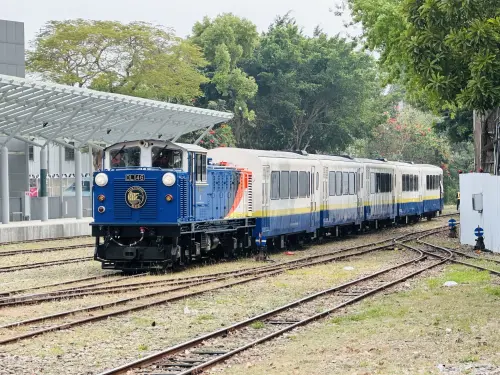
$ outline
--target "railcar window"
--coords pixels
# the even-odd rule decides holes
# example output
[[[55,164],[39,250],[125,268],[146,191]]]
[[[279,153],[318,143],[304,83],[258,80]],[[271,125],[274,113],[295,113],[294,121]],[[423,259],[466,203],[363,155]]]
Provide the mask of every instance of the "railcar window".
[[[376,175],[373,171],[370,175],[370,192],[371,194],[375,194],[376,192]]]
[[[414,191],[418,191],[419,189],[419,177],[418,175],[414,175]]]
[[[408,191],[408,182],[409,180],[408,175],[404,174],[402,176],[402,191],[405,192],[403,191]]]
[[[375,191],[377,193],[382,193],[391,192],[392,190],[392,174],[388,173],[374,173],[375,176],[372,175],[372,185],[371,192]],[[373,179],[375,182],[375,190],[373,187]]]
[[[122,148],[112,149],[109,153],[111,159],[110,164],[112,168],[125,167],[135,166],[133,167],[141,166],[140,158],[141,152],[141,148],[137,146],[132,147],[126,147]]]
[[[182,151],[178,150],[173,150],[165,149],[164,147],[154,146],[152,149],[152,167],[158,167],[166,169],[182,169]],[[205,172],[206,170],[206,162],[205,164]]]
[[[283,199],[288,199],[289,197],[289,172],[287,171],[281,171],[280,184],[280,198]]]
[[[275,200],[279,199],[280,193],[280,173],[277,171],[273,171],[271,174],[271,199]]]
[[[355,193],[356,188],[355,179],[355,174],[352,172],[350,172],[349,175],[349,195],[354,195]]]
[[[307,172],[307,197],[310,197],[311,189],[311,172]]]
[[[342,194],[342,172],[336,172],[335,192],[337,196],[343,195]]]
[[[427,175],[426,178],[426,189],[429,190],[435,190],[439,189],[440,183],[440,175]]]
[[[319,172],[316,172],[316,190],[320,189],[319,188]]]
[[[335,172],[331,171],[329,173],[329,196],[335,196]]]
[[[308,196],[308,189],[307,187],[308,183],[308,179],[307,174],[308,173],[300,171],[302,172],[299,172],[299,197],[303,198]]]
[[[349,183],[348,172],[343,172],[342,175],[342,194],[344,195],[348,195],[349,193]]]
[[[297,171],[294,171],[290,172],[290,198],[293,199],[297,198],[298,196],[298,173]]]

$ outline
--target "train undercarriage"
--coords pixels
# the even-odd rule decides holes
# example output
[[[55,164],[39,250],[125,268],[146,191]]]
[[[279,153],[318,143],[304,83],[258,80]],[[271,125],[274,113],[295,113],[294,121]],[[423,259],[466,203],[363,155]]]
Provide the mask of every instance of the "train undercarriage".
[[[92,234],[96,239],[94,255],[94,259],[101,262],[103,269],[113,269],[128,272],[160,271],[179,266],[185,266],[191,263],[205,259],[233,258],[251,250],[254,245],[252,241],[252,230],[255,226],[255,219],[236,220],[215,222],[201,222],[182,225],[167,225],[163,226],[155,225],[138,227],[134,226],[98,225],[92,227]]]

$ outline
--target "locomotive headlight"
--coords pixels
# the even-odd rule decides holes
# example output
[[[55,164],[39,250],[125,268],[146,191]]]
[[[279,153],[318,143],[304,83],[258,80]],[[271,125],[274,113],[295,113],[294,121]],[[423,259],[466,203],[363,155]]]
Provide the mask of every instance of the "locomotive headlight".
[[[107,185],[108,181],[108,176],[104,173],[98,173],[95,178],[95,182],[98,186],[102,187],[106,185]]]
[[[169,172],[163,175],[162,180],[163,184],[168,187],[174,185],[175,181],[176,183],[176,178],[174,174]]]

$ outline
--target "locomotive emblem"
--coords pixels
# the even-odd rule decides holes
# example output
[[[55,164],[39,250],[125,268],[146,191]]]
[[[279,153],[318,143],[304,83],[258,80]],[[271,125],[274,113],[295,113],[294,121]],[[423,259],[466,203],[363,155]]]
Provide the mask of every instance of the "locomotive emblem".
[[[138,209],[142,208],[145,204],[147,199],[147,196],[145,191],[142,187],[136,186],[131,186],[126,192],[125,196],[125,200],[128,206],[134,209]]]

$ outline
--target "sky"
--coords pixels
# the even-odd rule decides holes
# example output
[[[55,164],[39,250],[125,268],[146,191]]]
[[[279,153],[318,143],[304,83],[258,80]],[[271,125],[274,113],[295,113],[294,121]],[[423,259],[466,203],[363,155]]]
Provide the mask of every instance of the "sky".
[[[30,42],[45,23],[50,20],[60,20],[80,18],[98,20],[114,20],[123,22],[138,21],[144,21],[173,28],[178,36],[185,37],[191,32],[192,25],[205,16],[214,17],[221,13],[230,13],[247,18],[257,25],[258,31],[265,31],[277,15],[285,15],[289,10],[307,35],[311,35],[314,29],[318,25],[326,32],[331,35],[339,33],[345,35],[342,18],[334,15],[333,11],[336,0],[192,0],[185,1],[165,0],[17,0],[1,0],[0,19],[24,22],[26,45]]]

